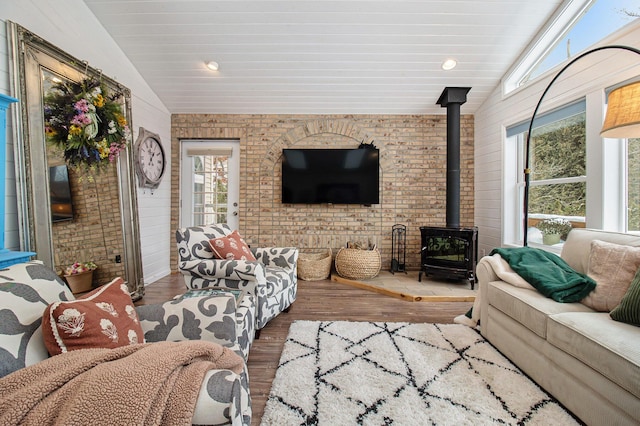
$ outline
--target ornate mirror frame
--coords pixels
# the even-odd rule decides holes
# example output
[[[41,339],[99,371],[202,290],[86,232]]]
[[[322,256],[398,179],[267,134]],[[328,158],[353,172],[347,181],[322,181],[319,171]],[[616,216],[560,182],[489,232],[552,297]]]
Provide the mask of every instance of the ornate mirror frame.
[[[45,140],[43,99],[44,93],[43,75],[50,73],[75,81],[88,77],[99,79],[110,91],[123,93],[123,112],[131,129],[131,102],[129,89],[51,44],[17,24],[7,21],[7,28],[11,59],[10,74],[13,96],[19,99],[21,108],[14,108],[14,152],[16,167],[16,186],[20,235],[24,250],[36,252],[36,258],[55,270],[55,245],[53,239],[49,185],[49,172],[48,148]],[[134,300],[141,298],[144,290],[137,209],[137,200],[134,177],[132,144],[130,140],[128,148],[121,152],[115,164],[116,182],[109,184],[118,188],[106,188],[117,193],[119,211],[104,212],[108,219],[118,217],[117,223],[110,222],[118,228],[115,235],[122,235],[122,245],[110,253],[105,243],[104,250],[109,261],[106,270],[112,267],[121,272]],[[86,248],[78,246],[76,250],[81,251]],[[93,259],[78,259],[79,262]],[[99,214],[103,216],[102,205]]]

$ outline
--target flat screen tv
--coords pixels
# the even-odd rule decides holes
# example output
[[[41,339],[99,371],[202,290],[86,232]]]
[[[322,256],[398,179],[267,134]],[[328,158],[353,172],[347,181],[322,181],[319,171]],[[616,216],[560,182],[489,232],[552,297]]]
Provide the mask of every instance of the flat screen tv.
[[[379,150],[368,147],[355,149],[284,149],[282,159],[282,202],[287,204],[291,203],[306,204],[357,204],[370,205],[379,203]]]
[[[70,185],[69,180],[67,165],[49,167],[50,202],[51,210],[51,218],[52,222],[68,221],[73,219],[73,210]]]

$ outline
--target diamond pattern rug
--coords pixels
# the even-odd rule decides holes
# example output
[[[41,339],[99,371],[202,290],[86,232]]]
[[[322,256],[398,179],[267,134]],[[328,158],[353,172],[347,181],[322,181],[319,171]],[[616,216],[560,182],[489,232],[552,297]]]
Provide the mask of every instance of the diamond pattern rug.
[[[579,424],[558,402],[542,390],[494,348],[475,330],[459,324],[432,324],[296,321],[291,325],[262,420],[261,426],[308,425],[465,425],[493,424],[522,425],[574,425]]]

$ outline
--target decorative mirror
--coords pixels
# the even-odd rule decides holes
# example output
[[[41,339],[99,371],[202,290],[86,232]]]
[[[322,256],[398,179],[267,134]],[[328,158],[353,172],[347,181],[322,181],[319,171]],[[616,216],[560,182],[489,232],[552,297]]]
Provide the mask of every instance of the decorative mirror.
[[[7,22],[7,31],[11,43],[13,96],[19,99],[21,107],[14,121],[20,135],[14,145],[17,174],[17,194],[21,233],[25,250],[36,252],[36,258],[60,273],[75,262],[94,262],[98,267],[94,272],[93,284],[103,285],[119,275],[124,278],[134,299],[142,297],[144,290],[141,262],[136,192],[134,184],[133,151],[130,131],[131,115],[129,89],[13,22]]]

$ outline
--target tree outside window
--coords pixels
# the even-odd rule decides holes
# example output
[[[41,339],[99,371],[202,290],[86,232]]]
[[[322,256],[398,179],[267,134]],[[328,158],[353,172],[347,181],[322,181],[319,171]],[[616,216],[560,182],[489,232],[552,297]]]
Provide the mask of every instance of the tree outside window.
[[[554,215],[566,217],[586,217],[586,115],[583,113],[565,118],[537,128],[533,130],[530,149],[531,179],[529,206],[529,215]]]
[[[627,231],[640,231],[640,138],[628,139],[627,170]]]
[[[586,220],[586,103],[583,98],[559,108],[537,116],[534,123],[533,132],[530,142],[530,155],[529,159],[530,177],[527,232],[529,241],[536,243],[543,243],[542,233],[536,228],[536,224],[543,219],[558,218],[569,220],[573,226],[583,227]],[[512,223],[517,230],[516,239],[522,239],[524,188],[523,171],[525,162],[525,143],[530,121],[524,121],[507,128],[507,137],[516,144],[517,162],[513,165],[518,171],[513,174],[516,180],[513,188],[517,191],[512,199],[520,217]]]

